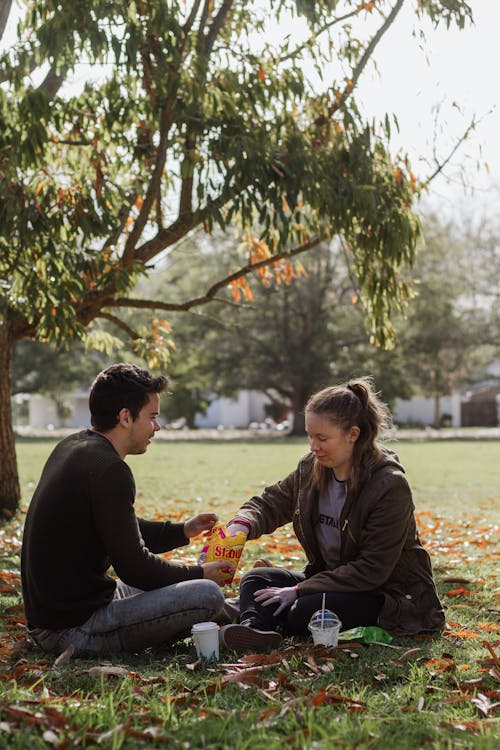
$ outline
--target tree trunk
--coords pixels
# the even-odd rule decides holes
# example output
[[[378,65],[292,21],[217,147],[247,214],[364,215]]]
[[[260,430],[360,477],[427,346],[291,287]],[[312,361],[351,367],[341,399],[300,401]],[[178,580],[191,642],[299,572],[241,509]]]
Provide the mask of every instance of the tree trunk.
[[[439,430],[441,426],[441,416],[440,399],[440,395],[434,395],[434,427]]]
[[[12,343],[9,333],[9,326],[5,319],[0,318],[0,457],[0,515],[12,516],[19,507],[20,491],[15,446],[14,434],[12,422],[11,397],[11,369]]]
[[[305,405],[308,399],[309,395],[304,389],[299,388],[294,391],[292,398],[293,424],[288,436],[298,436],[302,437],[306,435],[305,422]]]

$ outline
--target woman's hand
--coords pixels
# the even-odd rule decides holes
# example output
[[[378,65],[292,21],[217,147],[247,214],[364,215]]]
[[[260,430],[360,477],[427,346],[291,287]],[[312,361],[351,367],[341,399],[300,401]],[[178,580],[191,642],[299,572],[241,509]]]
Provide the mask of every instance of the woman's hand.
[[[207,513],[202,513],[190,519],[184,523],[184,535],[189,539],[198,535],[204,531],[210,530],[218,520],[218,516],[214,513]]]
[[[227,575],[235,571],[233,567],[228,561],[214,561],[212,562],[202,564],[203,572],[203,577],[206,579],[211,580],[221,587],[225,586],[226,580],[223,575],[223,571]]]
[[[281,588],[275,587],[269,587],[255,592],[254,597],[257,602],[265,607],[274,604],[280,604],[279,605],[272,615],[276,616],[292,605],[298,597],[297,592],[295,587],[285,587]]]
[[[250,530],[249,525],[241,523],[237,521],[231,521],[226,527],[228,532],[230,536],[234,536],[239,532],[243,532],[245,535],[245,537],[248,537]]]

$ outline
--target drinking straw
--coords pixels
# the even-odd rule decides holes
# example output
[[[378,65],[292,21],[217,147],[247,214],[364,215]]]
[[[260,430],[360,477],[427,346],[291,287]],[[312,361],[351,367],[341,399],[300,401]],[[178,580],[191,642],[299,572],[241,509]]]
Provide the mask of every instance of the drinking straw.
[[[324,621],[325,605],[325,601],[326,593],[323,593],[322,602],[322,610],[321,625],[321,629],[324,629]]]

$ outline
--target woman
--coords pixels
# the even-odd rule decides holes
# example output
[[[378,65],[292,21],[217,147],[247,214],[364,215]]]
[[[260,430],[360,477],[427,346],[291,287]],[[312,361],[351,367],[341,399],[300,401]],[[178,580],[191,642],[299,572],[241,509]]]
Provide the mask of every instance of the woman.
[[[305,416],[311,451],[289,476],[243,504],[229,526],[230,532],[245,531],[249,539],[255,539],[291,521],[309,562],[303,573],[263,566],[252,569],[242,579],[240,590],[240,624],[222,627],[221,641],[227,648],[241,652],[279,646],[283,635],[306,635],[311,615],[322,606],[322,597],[326,595],[326,607],[338,614],[344,629],[364,625],[378,625],[395,634],[405,635],[442,630],[445,621],[443,609],[436,592],[429,555],[421,545],[416,527],[411,491],[397,456],[376,441],[389,421],[389,411],[375,393],[370,380],[361,378],[339,386],[326,388],[312,396],[306,405]]]

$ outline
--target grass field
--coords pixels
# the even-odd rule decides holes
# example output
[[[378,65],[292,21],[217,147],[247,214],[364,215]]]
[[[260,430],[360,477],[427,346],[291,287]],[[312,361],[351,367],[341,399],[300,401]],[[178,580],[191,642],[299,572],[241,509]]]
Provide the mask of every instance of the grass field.
[[[307,452],[307,442],[299,439],[267,442],[187,441],[172,442],[156,440],[144,456],[131,456],[126,459],[133,469],[141,502],[154,510],[179,499],[194,512],[201,501],[206,507],[222,513],[226,508],[230,511],[237,507],[246,495],[258,492],[264,486],[285,476],[294,468],[299,457]],[[398,453],[405,467],[412,486],[417,507],[446,513],[471,512],[476,505],[500,496],[500,443],[495,441],[474,441],[411,442],[389,443],[390,447]],[[29,499],[44,462],[56,442],[48,440],[25,440],[18,443],[18,460],[24,498]]]
[[[475,748],[490,750],[500,747],[500,679],[499,576],[500,442],[437,442],[393,444],[405,465],[412,486],[423,540],[432,554],[439,590],[447,610],[447,629],[440,636],[396,639],[387,645],[347,643],[334,651],[313,647],[311,643],[287,641],[282,652],[236,660],[224,656],[219,663],[207,666],[197,663],[189,640],[173,648],[99,661],[74,660],[59,666],[28,644],[23,637],[18,570],[22,515],[1,529],[2,589],[0,672],[0,746],[7,748],[140,748],[153,747],[273,750],[286,746],[299,749],[326,748]],[[145,516],[185,518],[203,509],[213,509],[226,521],[244,499],[291,471],[307,447],[305,441],[235,442],[165,442],[157,440],[144,456],[130,458],[138,489],[138,511]],[[254,558],[264,554],[280,565],[300,566],[302,559],[289,528],[269,538],[250,543],[245,550],[243,568],[250,567]],[[19,441],[18,456],[25,508],[53,441]],[[200,547],[199,541],[179,551],[179,557],[194,562]]]

